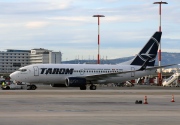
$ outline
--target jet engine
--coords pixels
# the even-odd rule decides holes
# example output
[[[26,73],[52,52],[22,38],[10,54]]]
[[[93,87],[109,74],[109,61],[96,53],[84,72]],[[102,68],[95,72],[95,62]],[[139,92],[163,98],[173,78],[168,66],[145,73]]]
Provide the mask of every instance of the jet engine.
[[[64,84],[52,84],[54,83],[50,84],[51,87],[68,87]]]
[[[84,78],[72,77],[70,77],[65,80],[65,85],[68,87],[79,87],[86,86],[86,79]]]

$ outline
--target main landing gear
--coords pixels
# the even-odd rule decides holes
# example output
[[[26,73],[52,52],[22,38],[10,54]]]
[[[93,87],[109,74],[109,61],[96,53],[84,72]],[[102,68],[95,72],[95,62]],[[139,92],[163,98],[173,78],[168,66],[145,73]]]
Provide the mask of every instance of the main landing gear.
[[[36,90],[37,88],[37,86],[33,84],[31,85],[27,85],[27,90]]]
[[[91,84],[90,86],[90,90],[96,90],[96,85]],[[87,89],[86,85],[82,85],[84,86],[80,86],[80,90],[86,90]]]
[[[96,90],[96,85],[92,85],[94,84],[90,85],[90,90]]]

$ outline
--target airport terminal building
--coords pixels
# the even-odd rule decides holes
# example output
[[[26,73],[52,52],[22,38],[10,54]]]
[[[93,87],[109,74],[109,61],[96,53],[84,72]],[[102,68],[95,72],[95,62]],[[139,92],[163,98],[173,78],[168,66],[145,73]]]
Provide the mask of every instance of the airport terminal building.
[[[26,66],[31,64],[35,64],[39,63],[39,64],[56,63],[61,63],[62,57],[62,56],[61,52],[53,52],[53,51],[41,48],[37,49],[27,50],[19,50],[11,49],[7,49],[7,51],[0,51],[0,72],[1,74],[6,73],[11,73],[20,68],[21,67]]]
[[[29,57],[30,61],[29,59],[30,64],[46,64],[50,63],[57,64],[61,63],[62,57],[61,52],[54,52],[46,49],[40,48],[38,49],[32,49],[30,55],[30,59]]]

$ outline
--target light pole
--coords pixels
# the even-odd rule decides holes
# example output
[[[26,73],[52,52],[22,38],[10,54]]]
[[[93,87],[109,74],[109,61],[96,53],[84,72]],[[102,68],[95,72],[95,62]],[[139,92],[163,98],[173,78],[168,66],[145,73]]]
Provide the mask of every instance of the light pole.
[[[93,15],[93,17],[98,17],[98,60],[97,64],[100,64],[100,17],[106,17],[103,15]]]
[[[152,4],[159,4],[159,14],[160,18],[159,27],[159,32],[161,32],[161,5],[164,4],[169,4],[166,2],[161,2],[163,1],[159,2],[155,2]],[[158,82],[161,87],[162,83],[162,70],[160,67],[160,70],[158,74]],[[160,42],[158,54],[159,66],[161,66],[161,42]]]

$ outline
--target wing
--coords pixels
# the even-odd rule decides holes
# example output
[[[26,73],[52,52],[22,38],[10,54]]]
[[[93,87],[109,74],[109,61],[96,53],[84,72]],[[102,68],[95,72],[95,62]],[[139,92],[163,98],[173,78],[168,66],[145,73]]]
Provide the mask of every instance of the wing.
[[[132,70],[134,71],[130,70],[132,71],[126,71],[118,72],[110,73],[96,74],[90,75],[82,76],[82,78],[86,78],[86,80],[94,80],[103,79],[109,77],[119,77],[120,74],[126,74],[127,73],[139,71],[140,70]]]
[[[119,77],[120,74],[124,74],[134,72],[146,70],[150,70],[162,68],[176,65],[178,64],[172,64],[170,65],[159,66],[151,67],[146,67],[145,69],[143,68],[142,67],[137,70],[124,71],[120,72],[109,73],[97,74],[83,76],[80,78],[86,78],[86,80],[97,80],[104,79],[108,77]],[[144,70],[141,70],[142,69]]]
[[[168,65],[160,66],[149,67],[144,70],[149,70],[162,68],[171,66],[178,65],[176,64],[172,64]]]

